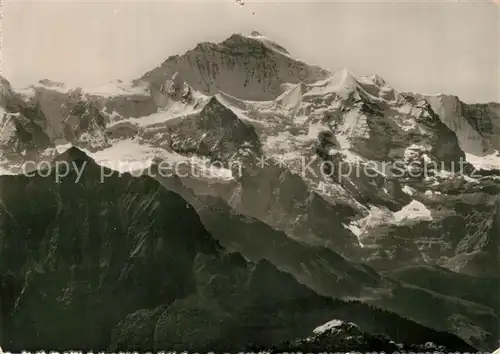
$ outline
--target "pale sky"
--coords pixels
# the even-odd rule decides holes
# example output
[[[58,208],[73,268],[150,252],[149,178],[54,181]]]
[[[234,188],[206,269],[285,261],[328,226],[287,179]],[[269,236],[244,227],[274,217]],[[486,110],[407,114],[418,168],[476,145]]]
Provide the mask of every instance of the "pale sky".
[[[134,79],[163,62],[168,56],[182,53],[203,41],[219,41],[236,32],[247,33],[256,30],[282,45],[293,55],[311,64],[316,64],[330,70],[346,68],[359,75],[378,74],[399,91],[414,91],[428,94],[443,92],[457,95],[467,102],[500,101],[500,6],[491,2],[393,1],[337,2],[289,1],[269,2],[246,0],[243,7],[232,0],[208,1],[69,1],[11,1],[3,3],[2,75],[15,84],[46,78],[75,85],[97,85],[116,79]]]

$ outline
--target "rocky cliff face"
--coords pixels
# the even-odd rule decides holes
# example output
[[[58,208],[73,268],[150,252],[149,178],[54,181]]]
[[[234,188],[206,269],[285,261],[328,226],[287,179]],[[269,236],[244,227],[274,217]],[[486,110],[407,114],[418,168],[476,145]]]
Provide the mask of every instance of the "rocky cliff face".
[[[500,132],[499,128],[500,112],[498,104],[494,103],[486,104],[466,104],[457,97],[448,95],[441,95],[426,98],[440,118],[456,135],[459,140],[461,149],[467,154],[467,159],[476,165],[478,169],[500,169],[499,143],[498,138]]]
[[[0,151],[0,161],[4,159],[20,160],[24,157],[34,158],[48,148],[54,145],[45,131],[47,120],[43,112],[38,104],[24,101],[21,96],[14,92],[9,82],[5,79],[0,77],[0,145],[2,148]]]
[[[142,170],[153,179],[141,179],[161,186],[145,205],[157,205],[162,188],[176,192],[192,205],[213,242],[256,263],[265,261],[322,296],[354,299],[384,308],[434,329],[454,333],[473,345],[488,349],[498,346],[498,303],[485,296],[482,288],[468,285],[485,282],[493,295],[498,295],[500,252],[500,162],[498,142],[498,104],[469,105],[450,95],[427,96],[399,92],[378,76],[357,76],[345,70],[334,73],[298,61],[282,47],[256,32],[248,36],[237,34],[220,43],[203,43],[182,55],[173,56],[132,83],[118,81],[100,88],[73,89],[44,80],[25,90],[14,90],[6,80],[2,80],[0,132],[1,166],[5,173],[20,173],[23,162],[48,160],[64,142],[81,148],[99,164],[120,172]],[[136,329],[149,333],[159,317],[177,324],[184,311],[203,320],[226,322],[228,314],[219,312],[220,303],[189,297],[194,286],[173,305],[175,317],[163,313],[169,301],[140,308],[125,307],[113,320],[129,315],[113,334],[115,349],[125,345]],[[69,188],[56,214],[42,218],[58,220],[65,209],[77,207],[113,215],[121,197],[113,194],[111,207],[104,198],[89,208],[69,201],[70,190],[81,184]],[[145,192],[139,188],[130,198],[118,178],[103,187],[94,183],[90,188],[106,197],[106,188],[120,190],[125,199],[137,202]],[[451,284],[445,288],[418,280],[407,274],[417,274]],[[142,221],[139,234],[147,235],[159,214],[152,214],[148,222]],[[42,199],[52,201],[59,186],[54,184]],[[102,236],[95,244],[105,243],[109,230],[94,226]],[[159,328],[157,335],[161,343],[174,341]],[[31,230],[28,238],[43,236],[47,228]],[[470,289],[466,297],[458,296],[449,289]],[[224,337],[220,329],[201,338]],[[125,209],[126,222],[134,224],[131,210]],[[97,217],[87,223],[110,223]],[[109,281],[129,284],[119,277]],[[62,283],[74,276],[64,274]],[[194,340],[187,334],[182,343]],[[309,333],[293,332],[298,338]],[[195,259],[195,250],[185,259]],[[139,182],[125,177],[133,185]]]

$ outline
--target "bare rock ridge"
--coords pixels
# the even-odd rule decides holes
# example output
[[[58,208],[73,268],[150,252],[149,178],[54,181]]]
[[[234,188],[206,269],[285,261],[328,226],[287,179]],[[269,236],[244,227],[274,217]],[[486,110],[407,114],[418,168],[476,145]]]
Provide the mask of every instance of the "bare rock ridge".
[[[357,76],[345,69],[333,73],[296,59],[277,43],[255,31],[249,35],[236,34],[219,43],[202,43],[181,55],[174,56],[133,82],[116,81],[96,88],[75,88],[44,80],[22,89],[0,79],[0,175],[0,223],[0,267],[3,335],[0,344],[17,348],[74,348],[132,350],[191,349],[302,351],[326,346],[330,350],[403,347],[407,349],[432,348],[493,350],[499,345],[500,281],[497,270],[500,265],[500,112],[498,104],[465,104],[455,96],[400,93],[380,76]],[[54,183],[55,176],[30,178],[20,175],[25,161],[66,162],[77,165],[62,183]],[[339,325],[326,335],[310,334],[314,328],[333,320],[355,323],[358,327]],[[60,313],[61,323],[47,326],[49,315]],[[165,163],[183,168],[163,175]],[[84,175],[77,184],[75,174],[85,164]],[[101,183],[101,168],[111,175]],[[85,320],[79,325],[73,319],[83,316]],[[237,327],[239,336],[227,335]]]

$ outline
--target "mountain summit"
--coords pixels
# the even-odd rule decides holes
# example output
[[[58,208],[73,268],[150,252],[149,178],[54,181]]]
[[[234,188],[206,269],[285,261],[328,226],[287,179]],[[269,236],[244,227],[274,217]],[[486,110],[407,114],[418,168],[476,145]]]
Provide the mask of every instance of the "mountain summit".
[[[177,72],[196,90],[207,95],[211,95],[222,92],[247,100],[267,100],[274,99],[283,93],[282,85],[286,83],[298,83],[302,81],[311,83],[328,76],[329,72],[318,67],[312,66],[293,58],[282,47],[254,32],[254,34],[249,36],[236,33],[220,43],[202,43],[181,56],[174,56],[169,58],[158,67],[145,74],[140,80],[148,82],[153,90],[162,85]]]

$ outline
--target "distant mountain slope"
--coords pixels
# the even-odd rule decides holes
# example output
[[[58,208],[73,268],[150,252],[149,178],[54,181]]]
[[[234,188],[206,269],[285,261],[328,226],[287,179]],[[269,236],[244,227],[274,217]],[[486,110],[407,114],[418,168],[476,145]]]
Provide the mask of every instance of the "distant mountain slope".
[[[459,275],[443,268],[424,266],[410,266],[398,269],[390,273],[392,277],[395,277],[406,283],[412,284],[424,288],[428,288],[435,292],[451,296],[460,293],[463,299],[483,304],[490,307],[498,312],[500,311],[500,297],[496,296],[500,286],[500,279],[492,278],[473,277],[465,275]],[[481,293],[475,290],[475,289],[482,289]]]

